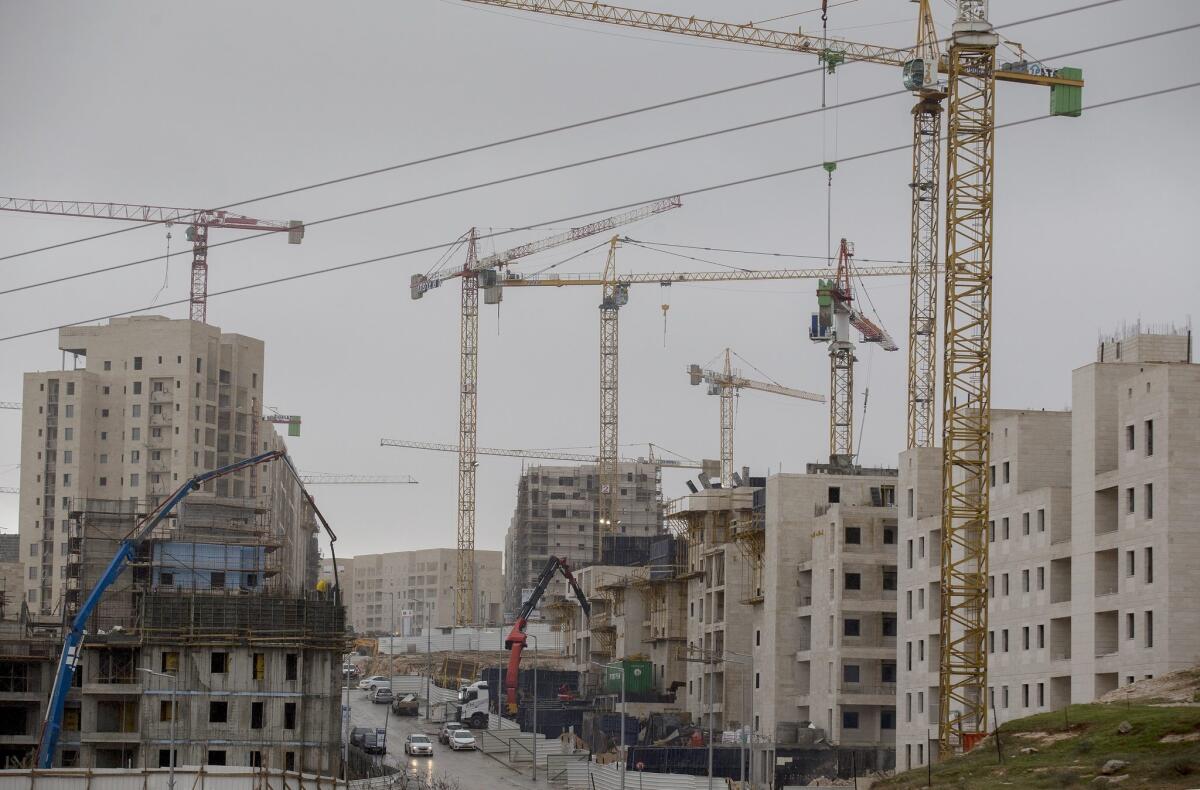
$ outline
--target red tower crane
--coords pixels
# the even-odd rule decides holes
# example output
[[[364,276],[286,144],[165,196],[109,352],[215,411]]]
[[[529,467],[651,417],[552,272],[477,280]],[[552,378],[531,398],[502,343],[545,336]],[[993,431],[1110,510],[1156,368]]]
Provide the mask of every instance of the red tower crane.
[[[0,197],[0,210],[18,212],[109,219],[168,225],[187,224],[187,237],[193,246],[190,297],[190,319],[202,322],[206,321],[208,266],[208,228],[217,228],[269,232],[287,232],[289,244],[300,244],[304,234],[303,222],[297,220],[285,221],[261,220],[222,210],[169,208],[159,206]]]

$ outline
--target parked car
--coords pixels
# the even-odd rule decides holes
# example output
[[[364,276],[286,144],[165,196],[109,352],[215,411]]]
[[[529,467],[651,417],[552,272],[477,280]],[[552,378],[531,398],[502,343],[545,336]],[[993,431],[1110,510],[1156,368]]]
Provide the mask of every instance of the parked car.
[[[352,729],[350,738],[351,744],[370,754],[386,754],[386,737],[385,730],[381,728],[373,728],[357,727]]]
[[[462,750],[476,750],[476,741],[471,731],[464,729],[455,730],[450,736],[449,741],[450,748],[455,751]]]
[[[419,703],[416,694],[407,694],[403,696],[397,696],[392,703],[392,711],[395,715],[402,716],[415,716],[419,715]]]
[[[380,685],[372,688],[368,695],[369,700],[373,703],[378,704],[392,704],[394,696],[390,687],[385,685]]]
[[[371,687],[383,683],[390,685],[390,678],[386,676],[377,676],[379,675],[365,678],[358,683],[358,688],[370,691]]]
[[[433,752],[432,742],[427,735],[414,733],[407,736],[404,746],[404,750],[405,754],[414,756],[425,755],[432,756]]]
[[[456,721],[443,723],[443,726],[439,732],[438,738],[441,743],[448,744],[452,733],[463,728],[462,724]]]

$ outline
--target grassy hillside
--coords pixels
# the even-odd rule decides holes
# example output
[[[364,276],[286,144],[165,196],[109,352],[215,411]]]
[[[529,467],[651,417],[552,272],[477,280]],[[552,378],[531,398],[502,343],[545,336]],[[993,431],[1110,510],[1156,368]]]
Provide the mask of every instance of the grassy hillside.
[[[1128,766],[1112,773],[1111,778],[1120,780],[1110,786],[1125,788],[1183,789],[1200,787],[1200,707],[1114,704],[1071,705],[1068,709],[1003,723],[999,736],[1003,761],[998,756],[995,738],[989,738],[966,756],[932,767],[933,788],[960,788],[967,790],[1091,787],[1105,787],[1112,782],[1108,777],[1097,779],[1105,763],[1113,759],[1128,762]],[[921,768],[873,784],[874,790],[912,790],[927,787],[927,771]],[[1126,735],[1117,731],[1123,721],[1133,726]],[[1020,750],[1031,747],[1037,752],[1023,755]]]

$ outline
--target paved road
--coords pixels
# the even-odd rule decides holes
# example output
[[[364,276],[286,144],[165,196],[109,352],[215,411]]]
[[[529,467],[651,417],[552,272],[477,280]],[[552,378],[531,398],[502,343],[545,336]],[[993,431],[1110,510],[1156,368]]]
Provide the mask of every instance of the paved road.
[[[454,752],[436,741],[436,735],[440,725],[417,718],[386,715],[390,706],[373,704],[366,697],[366,691],[354,689],[350,692],[351,702],[351,726],[382,727],[387,723],[388,733],[386,762],[392,765],[407,765],[410,771],[432,776],[443,776],[456,780],[462,790],[482,790],[486,788],[546,788],[550,786],[540,774],[536,785],[530,778],[531,769],[526,767],[518,771],[492,757],[479,752]],[[405,737],[412,732],[427,733],[434,741],[434,755],[430,757],[409,757],[404,754],[403,746]]]

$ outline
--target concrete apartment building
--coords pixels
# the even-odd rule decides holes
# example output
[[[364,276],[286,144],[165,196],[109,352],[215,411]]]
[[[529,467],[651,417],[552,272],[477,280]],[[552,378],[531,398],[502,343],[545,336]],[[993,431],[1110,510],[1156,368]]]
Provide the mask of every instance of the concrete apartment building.
[[[761,589],[753,601],[754,731],[780,746],[796,743],[799,728],[808,723],[823,730],[830,741],[840,745],[892,746],[895,735],[897,541],[896,470],[809,464],[805,474],[781,474],[768,478],[759,505],[765,527]]]
[[[457,550],[449,548],[360,555],[338,559],[339,575],[350,596],[348,619],[355,633],[362,635],[388,634],[392,629],[393,617],[397,634],[415,633],[424,630],[427,616],[433,628],[450,628],[454,623],[455,586],[457,575]],[[475,590],[478,600],[475,609],[476,624],[500,625],[503,590],[502,552],[475,549]],[[332,581],[332,561],[326,557],[322,562],[322,577]]]
[[[598,530],[598,486],[596,466],[533,466],[523,472],[518,482],[517,502],[505,542],[505,573],[504,612],[510,616],[517,611],[551,555],[566,558],[574,569],[600,562],[602,558]],[[657,464],[640,462],[619,464],[620,487],[617,501],[618,536],[651,538],[662,534],[661,469]]]
[[[1001,721],[1094,700],[1107,692],[1137,680],[1194,665],[1200,650],[1196,627],[1200,620],[1200,587],[1189,571],[1200,551],[1200,496],[1193,485],[1200,467],[1200,365],[1191,364],[1188,333],[1144,333],[1137,329],[1101,342],[1095,362],[1073,371],[1071,412],[993,411],[989,498],[989,707]],[[899,621],[898,768],[917,767],[936,757],[938,701],[941,449],[924,447],[901,454],[900,583],[903,610]]]
[[[338,766],[340,660],[345,644],[344,614],[338,591],[317,591],[316,520],[286,464],[275,462],[210,482],[193,494],[140,547],[134,560],[106,592],[89,621],[75,688],[68,695],[57,764],[85,767],[161,767],[169,762],[169,727],[176,722],[176,764],[247,765],[334,774]],[[4,662],[0,756],[23,760],[35,746],[61,640],[61,624],[74,615],[124,538],[145,515],[193,474],[266,450],[283,449],[282,439],[262,420],[263,342],[192,321],[147,316],[61,331],[59,347],[71,355],[74,369],[26,374],[23,400],[22,469],[19,531],[29,617],[0,632]],[[178,684],[179,707],[169,704],[172,685]],[[170,677],[148,676],[141,667]]]
[[[20,536],[15,533],[0,534],[0,620],[17,618],[21,610],[24,599],[24,579],[26,571],[20,552]]]

